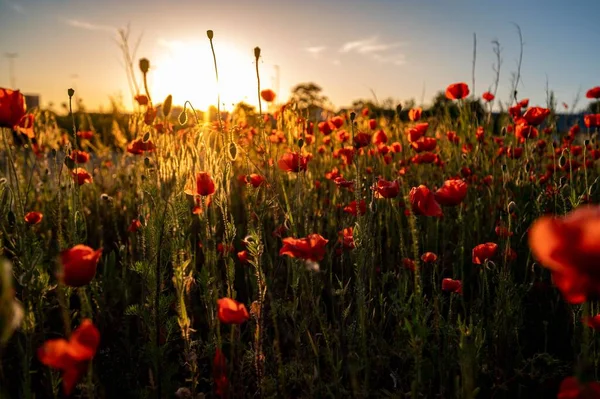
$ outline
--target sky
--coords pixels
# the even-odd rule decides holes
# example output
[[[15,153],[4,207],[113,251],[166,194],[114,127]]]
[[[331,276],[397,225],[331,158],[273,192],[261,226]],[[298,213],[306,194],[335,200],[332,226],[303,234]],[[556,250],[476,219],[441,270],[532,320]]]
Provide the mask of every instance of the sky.
[[[531,105],[546,105],[546,87],[554,92],[558,103],[572,104],[580,92],[579,109],[588,105],[584,92],[600,83],[600,31],[597,20],[600,10],[600,0],[526,0],[323,0],[283,1],[261,0],[170,1],[140,0],[0,0],[0,87],[11,87],[10,62],[14,64],[13,73],[16,89],[41,95],[42,107],[53,103],[55,109],[68,100],[67,89],[73,87],[88,110],[110,110],[110,98],[121,98],[125,107],[132,107],[132,100],[116,31],[129,26],[131,47],[139,40],[136,60],[145,56],[151,63],[148,82],[153,101],[160,102],[170,93],[176,105],[188,100],[199,110],[217,102],[217,91],[226,110],[239,100],[257,105],[257,80],[253,49],[257,46],[262,49],[258,66],[262,88],[272,88],[278,93],[278,101],[287,101],[292,88],[299,83],[316,82],[335,108],[344,107],[359,99],[383,101],[386,97],[401,102],[411,99],[425,106],[451,83],[465,81],[476,96],[493,87],[495,57],[492,40],[500,42],[502,60],[497,98],[503,102],[510,100],[511,76],[516,71],[520,48],[516,23],[521,27],[524,43],[519,98],[530,98]],[[205,34],[210,29],[214,31],[214,43],[220,80],[217,87],[209,40]],[[473,90],[472,75],[474,33],[476,37],[475,85]],[[18,54],[12,61],[5,55]],[[142,81],[136,64],[137,81]]]

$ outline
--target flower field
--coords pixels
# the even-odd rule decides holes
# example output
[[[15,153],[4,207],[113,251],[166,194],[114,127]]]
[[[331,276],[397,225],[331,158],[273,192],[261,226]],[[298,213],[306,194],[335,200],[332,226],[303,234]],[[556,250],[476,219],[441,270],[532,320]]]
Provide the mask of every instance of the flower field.
[[[324,113],[319,120],[297,103],[286,102],[257,79],[258,110],[238,109],[201,120],[189,103],[174,117],[171,96],[159,104],[144,84],[137,95],[134,113],[115,116],[108,129],[97,129],[85,112],[72,110],[73,90],[64,88],[70,107],[68,128],[60,127],[54,114],[38,109],[26,114],[22,93],[0,88],[0,398],[250,398],[599,398],[600,322],[600,211],[598,114],[587,113],[583,125],[556,130],[557,104],[531,104],[516,92],[507,109],[492,113],[495,93],[472,93],[468,83],[447,83],[444,107],[434,110],[400,106],[388,113],[372,107]],[[142,58],[137,75],[145,82],[152,63]],[[590,105],[600,100],[600,86],[586,92]],[[260,48],[255,49],[258,79]]]

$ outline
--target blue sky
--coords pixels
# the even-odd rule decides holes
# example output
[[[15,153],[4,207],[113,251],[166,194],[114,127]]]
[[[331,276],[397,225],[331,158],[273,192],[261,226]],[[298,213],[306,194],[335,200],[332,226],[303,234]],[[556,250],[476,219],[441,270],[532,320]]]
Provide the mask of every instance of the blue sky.
[[[115,0],[0,0],[0,54],[16,51],[16,86],[25,92],[40,93],[44,104],[65,102],[67,88],[74,86],[89,109],[107,108],[110,96],[121,94],[127,107],[132,103],[119,49],[115,41],[115,30],[130,24],[133,38],[143,35],[137,57],[148,57],[153,67],[150,77],[151,90],[157,99],[171,92],[177,104],[189,99],[201,108],[217,99],[206,29],[214,29],[216,50],[221,76],[221,88],[226,104],[242,100],[255,103],[255,74],[252,51],[255,46],[261,46],[262,56],[259,66],[264,87],[278,88],[280,100],[287,99],[291,87],[300,82],[315,81],[336,107],[348,105],[355,99],[372,97],[372,90],[380,100],[389,97],[402,101],[412,98],[426,104],[450,83],[463,80],[471,85],[473,34],[478,35],[475,94],[479,95],[492,85],[494,56],[491,41],[497,38],[502,48],[502,63],[498,99],[509,100],[510,76],[515,70],[519,52],[518,34],[513,22],[520,25],[525,43],[519,96],[530,98],[532,104],[545,105],[546,80],[560,102],[572,103],[578,91],[583,90],[579,108],[586,106],[585,90],[600,84],[600,31],[597,27],[600,4],[597,0],[570,2],[555,0],[436,0],[306,0],[299,2],[252,0],[193,1]],[[0,58],[0,87],[9,86],[8,59]]]

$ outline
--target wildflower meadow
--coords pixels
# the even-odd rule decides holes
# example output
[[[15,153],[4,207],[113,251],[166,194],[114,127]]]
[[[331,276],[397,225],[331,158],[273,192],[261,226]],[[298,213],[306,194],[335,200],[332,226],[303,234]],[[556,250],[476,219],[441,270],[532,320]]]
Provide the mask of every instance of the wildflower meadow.
[[[28,108],[19,89],[0,87],[0,397],[5,398],[516,398],[600,398],[600,303],[600,164],[600,87],[586,87],[584,124],[572,117],[566,129],[558,129],[558,115],[568,114],[568,105],[559,105],[549,90],[546,104],[535,104],[519,95],[518,82],[493,81],[488,91],[475,93],[467,70],[463,82],[448,82],[434,108],[396,104],[390,108],[374,102],[349,109],[332,110],[319,107],[310,95],[288,100],[261,81],[261,47],[254,48],[257,108],[240,104],[226,113],[219,106],[204,115],[185,99],[155,98],[146,81],[153,72],[151,59],[129,57],[126,72],[136,88],[134,111],[116,110],[100,119],[75,107],[76,90],[64,86],[65,112],[62,116],[41,108]],[[219,35],[208,30],[205,44],[212,48],[215,81],[219,81]],[[500,84],[512,85],[510,102],[495,98]]]

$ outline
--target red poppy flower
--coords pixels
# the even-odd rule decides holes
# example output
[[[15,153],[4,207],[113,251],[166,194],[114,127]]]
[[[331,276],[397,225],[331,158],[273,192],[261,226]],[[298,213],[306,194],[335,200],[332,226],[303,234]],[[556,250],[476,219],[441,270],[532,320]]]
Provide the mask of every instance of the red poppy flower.
[[[518,102],[517,105],[522,108],[527,108],[529,104],[529,100],[530,99],[526,98]]]
[[[74,179],[77,183],[78,185],[82,185],[87,183],[91,183],[93,182],[93,178],[85,169],[81,168],[76,168],[72,170],[72,175]]]
[[[256,188],[260,186],[265,180],[265,178],[257,174],[254,174],[254,173],[247,176],[249,182],[252,186]]]
[[[212,372],[215,385],[216,389],[216,394],[221,397],[226,397],[229,386],[229,381],[227,375],[227,369],[226,358],[220,349],[217,348],[213,360],[213,368]]]
[[[436,201],[433,193],[424,185],[420,185],[419,187],[413,187],[409,193],[409,197],[413,212],[418,215],[438,217],[442,217],[443,213],[440,206]]]
[[[240,262],[245,264],[248,263],[249,259],[249,252],[246,250],[244,250],[237,253],[237,256],[240,261]]]
[[[448,131],[446,134],[446,135],[448,139],[451,143],[457,144],[460,142],[460,138],[456,135],[456,133],[452,131]]]
[[[147,96],[142,94],[138,95],[137,94],[134,98],[137,103],[141,106],[145,106],[148,105],[149,101]]]
[[[330,121],[333,126],[337,129],[341,128],[342,127],[344,123],[344,119],[343,118],[339,116],[334,116]]]
[[[356,148],[360,148],[368,146],[371,141],[371,135],[368,135],[370,134],[364,132],[360,132],[354,136],[354,140],[355,146]]]
[[[83,139],[90,140],[93,136],[93,131],[78,131],[77,134],[77,136]]]
[[[275,92],[273,90],[269,89],[264,89],[266,90],[262,90],[260,94],[262,99],[267,102],[273,102],[276,96]]]
[[[600,114],[586,114],[585,116],[584,114],[584,123],[587,128],[596,127],[600,124],[600,118],[598,118],[598,115],[600,115]]]
[[[127,147],[127,152],[136,155],[140,155],[146,152],[150,152],[155,150],[156,148],[152,140],[143,141],[143,138],[137,138],[130,143]]]
[[[600,86],[596,86],[598,87],[594,87],[588,90],[586,94],[586,98],[593,99],[600,99]]]
[[[371,130],[375,130],[377,127],[377,121],[374,119],[370,119],[368,123],[369,127]]]
[[[459,280],[454,280],[450,278],[444,278],[442,281],[442,291],[447,292],[451,292],[459,294],[462,294],[462,282]]]
[[[550,113],[550,110],[546,108],[537,107],[533,107],[528,109],[522,117],[528,124],[536,126],[541,124],[546,118]]]
[[[415,265],[414,260],[413,260],[409,258],[403,258],[402,261],[402,265],[404,268],[413,272],[415,271]]]
[[[410,109],[408,115],[410,120],[415,122],[421,119],[422,113],[422,108],[418,107],[419,108],[414,108]]]
[[[486,102],[490,102],[495,99],[495,97],[491,92],[487,91],[483,93],[482,97]]]
[[[28,114],[23,116],[19,122],[15,127],[16,131],[26,136],[31,139],[35,139],[34,126],[34,114]]]
[[[330,123],[327,121],[322,121],[324,122],[319,122],[318,127],[319,131],[324,135],[327,136],[331,134],[333,130]]]
[[[349,188],[353,186],[354,182],[352,181],[345,180],[342,176],[339,176],[334,179],[335,184],[339,187],[348,188]]]
[[[472,262],[475,264],[484,264],[486,260],[493,258],[496,254],[498,249],[498,244],[491,242],[480,244],[473,248],[472,253]]]
[[[300,238],[300,239],[289,237],[282,240],[284,244],[279,253],[280,256],[287,255],[293,258],[298,258],[306,260],[310,260],[316,262],[320,261],[324,258],[326,251],[325,246],[329,241],[320,235],[315,233],[316,234],[311,234],[305,238]]]
[[[399,153],[402,152],[402,144],[399,142],[394,142],[389,146],[391,151],[395,153]]]
[[[437,155],[434,154],[430,152],[425,152],[427,153],[421,153],[416,155],[411,158],[411,162],[415,164],[427,164],[432,163],[437,160]]]
[[[413,142],[419,140],[421,137],[425,135],[428,129],[429,125],[428,123],[420,123],[411,128],[408,131],[408,140],[409,142]]]
[[[339,240],[342,244],[343,247],[347,249],[353,249],[355,248],[355,244],[353,238],[353,227],[343,229],[339,234],[340,238]]]
[[[43,214],[39,212],[28,212],[24,217],[25,222],[29,224],[30,225],[35,225],[41,222],[43,218]]]
[[[529,245],[534,255],[543,266],[551,270],[554,283],[569,303],[578,304],[585,302],[590,297],[594,297],[600,294],[600,270],[597,266],[600,262],[600,213],[600,207],[591,205],[577,208],[566,216],[560,218],[548,216],[544,216],[535,221],[529,229]]]
[[[566,377],[561,383],[557,397],[557,399],[595,399],[600,398],[600,383],[594,381],[583,384],[575,377]]]
[[[157,111],[156,108],[149,107],[144,114],[144,123],[147,125],[151,126],[153,123],[157,115]]]
[[[19,90],[14,91],[6,88],[0,88],[0,127],[13,128],[19,123],[26,113],[25,97],[21,94]]]
[[[141,222],[137,219],[133,219],[127,231],[130,232],[136,233],[142,226]]]
[[[432,263],[436,261],[437,260],[437,256],[435,253],[431,252],[426,252],[421,256],[421,260],[426,263]]]
[[[37,356],[40,362],[45,365],[62,371],[63,389],[65,395],[69,396],[78,381],[86,372],[88,363],[95,356],[100,340],[100,333],[91,320],[85,318],[81,323],[78,328],[74,330],[69,340],[63,339],[64,338],[48,340],[38,349]]]
[[[201,196],[205,196],[212,195],[215,191],[215,184],[208,172],[198,172],[196,176],[196,194]]]
[[[383,179],[379,179],[376,184],[372,188],[375,192],[375,198],[394,198],[398,196],[400,190],[398,181],[388,181]]]
[[[466,98],[470,92],[467,84],[462,82],[460,83],[455,83],[448,86],[445,93],[447,98],[451,100],[456,100]]]
[[[347,213],[357,216],[359,211],[362,216],[366,213],[366,203],[364,200],[360,200],[360,202],[357,210],[357,205],[356,201],[352,201],[346,206],[343,209],[344,212]]]
[[[217,315],[221,323],[226,324],[241,324],[245,322],[249,319],[249,314],[244,304],[230,298],[222,298],[217,301],[218,313]]]
[[[278,164],[279,168],[284,171],[291,172],[298,172],[307,170],[308,158],[299,154],[295,152],[287,152],[279,159]]]
[[[586,317],[582,319],[582,322],[589,327],[595,330],[600,331],[600,314],[597,315],[592,317]]]
[[[388,139],[387,135],[386,134],[383,130],[380,129],[373,135],[372,140],[373,144],[378,145],[387,143]]]
[[[85,245],[79,244],[69,249],[62,251],[60,255],[60,260],[62,265],[62,269],[59,275],[64,284],[73,287],[80,287],[88,284],[94,277],[96,272],[97,264],[100,259],[102,253],[102,249],[95,250]]]
[[[411,143],[412,148],[418,153],[423,152],[433,151],[436,147],[437,145],[437,141],[435,138],[429,137],[423,137],[418,140]]]
[[[467,183],[460,179],[451,179],[445,181],[442,187],[438,189],[435,193],[435,200],[440,204],[446,206],[455,206],[461,203],[467,195],[468,187]]]
[[[88,152],[77,150],[73,150],[71,153],[70,157],[75,163],[79,164],[83,164],[88,162],[90,158],[90,156]]]

